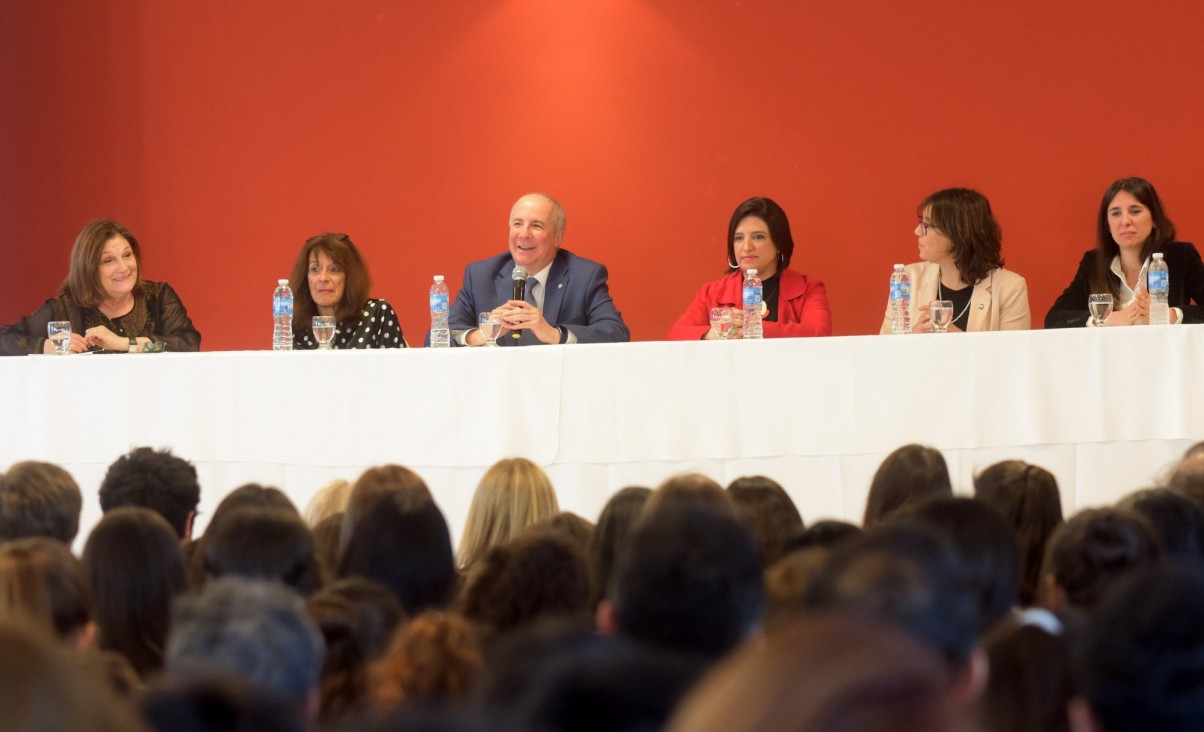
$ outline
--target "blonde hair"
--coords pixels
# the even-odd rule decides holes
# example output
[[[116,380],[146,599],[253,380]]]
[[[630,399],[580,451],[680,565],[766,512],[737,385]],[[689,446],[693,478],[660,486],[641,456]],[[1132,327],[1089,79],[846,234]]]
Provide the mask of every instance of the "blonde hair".
[[[303,514],[306,524],[311,528],[316,527],[318,523],[333,515],[345,512],[351,492],[352,485],[349,481],[342,479],[335,479],[324,486],[313,496],[307,504]]]
[[[486,471],[478,484],[471,503],[457,557],[460,570],[467,570],[487,551],[494,546],[507,543],[528,525],[559,512],[558,502],[552,484],[546,473],[536,464],[526,458],[509,458],[498,461]]]

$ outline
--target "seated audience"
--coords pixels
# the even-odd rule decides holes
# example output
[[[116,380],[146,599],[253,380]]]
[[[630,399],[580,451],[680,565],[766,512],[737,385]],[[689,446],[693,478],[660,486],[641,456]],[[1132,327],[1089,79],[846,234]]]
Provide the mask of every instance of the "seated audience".
[[[914,232],[918,238],[920,261],[904,268],[911,280],[910,319],[912,333],[930,333],[934,331],[928,305],[934,301],[951,301],[953,306],[949,333],[1030,329],[1031,321],[1027,285],[1023,277],[1004,268],[1001,246],[1001,230],[985,197],[976,191],[963,188],[952,188],[934,192],[917,206],[918,223]],[[889,305],[880,333],[887,334],[893,332]]]
[[[804,529],[803,521],[796,506],[779,483],[763,476],[740,477],[728,485],[727,492],[735,506],[738,516],[752,532],[756,539],[763,567],[767,568],[783,555],[789,542]]]
[[[236,679],[209,678],[185,682],[173,682],[161,684],[150,690],[138,702],[143,717],[154,732],[307,732],[308,728],[301,712],[287,696],[274,690],[247,685]]]
[[[814,547],[832,548],[848,540],[854,539],[863,535],[863,529],[857,525],[844,521],[828,519],[818,521],[805,528],[789,541],[784,549],[787,553]]]
[[[79,649],[88,648],[93,644],[94,628],[92,624],[93,602],[92,591],[85,568],[63,542],[45,537],[31,537],[0,544],[0,619],[9,619],[38,629],[59,640],[65,647]]]
[[[789,268],[794,252],[794,244],[787,216],[782,208],[772,199],[757,197],[742,202],[731,215],[727,237],[727,261],[729,272],[720,279],[703,285],[686,311],[668,331],[669,340],[692,340],[737,339],[743,337],[743,282],[749,269],[754,269],[762,282],[762,330],[764,338],[820,336],[831,336],[831,314],[823,281]],[[710,310],[721,307],[731,309],[731,330],[725,335],[711,328]]]
[[[206,582],[228,576],[277,581],[293,589],[303,596],[307,596],[319,589],[323,582],[322,571],[316,556],[312,534],[294,509],[246,507],[215,515],[196,549],[205,572]]]
[[[416,617],[396,633],[388,648],[370,670],[374,703],[385,709],[395,709],[401,706],[452,708],[467,701],[483,665],[480,641],[471,623],[454,613],[426,612]]]
[[[868,529],[903,509],[934,496],[952,496],[952,488],[945,459],[937,449],[916,444],[909,444],[897,449],[885,458],[874,475],[869,490],[863,518],[863,526]]]
[[[628,486],[612,495],[605,505],[599,517],[589,550],[592,589],[590,606],[595,607],[605,594],[610,582],[616,559],[626,546],[633,528],[652,491],[646,487]]]
[[[1022,559],[1022,581],[1020,593],[1020,605],[1031,606],[1036,602],[1042,567],[1049,538],[1063,522],[1061,499],[1056,480],[1050,472],[1040,467],[1017,460],[1006,460],[990,466],[974,477],[974,494],[976,499],[982,501],[1001,513],[1011,524],[1018,534]]]
[[[704,510],[714,510],[735,518],[737,514],[731,496],[715,481],[709,477],[698,473],[683,473],[671,477],[658,486],[647,499],[642,515],[646,516],[667,506],[680,507],[694,507]]]
[[[182,542],[191,538],[192,526],[200,499],[200,488],[195,467],[187,461],[174,455],[168,450],[156,451],[148,447],[140,447],[119,458],[109,467],[99,489],[100,506],[104,512],[124,506],[140,506],[154,511],[167,520]]]
[[[507,458],[499,461],[489,468],[482,477],[473,496],[460,543],[457,559],[461,571],[467,574],[475,563],[491,548],[509,541],[527,526],[559,512],[558,502],[550,479],[538,465],[524,458]]]
[[[306,524],[312,528],[331,516],[345,512],[353,485],[344,479],[337,479],[325,485],[310,499],[302,513]]]
[[[595,525],[584,518],[572,512],[562,511],[527,526],[520,534],[543,532],[549,532],[557,535],[567,540],[584,554],[588,554],[595,530]]]
[[[1204,560],[1204,508],[1186,496],[1167,489],[1147,489],[1130,494],[1119,503],[1120,508],[1132,510],[1144,517],[1154,530],[1166,558]]]
[[[983,644],[989,663],[988,682],[978,705],[977,724],[980,732],[1069,732],[1067,706],[1074,693],[1069,643],[1061,634],[1022,620],[1018,615],[1004,622],[985,638]]]
[[[26,461],[13,464],[6,473],[0,475],[0,542],[28,537],[41,536],[52,538],[69,545],[73,542],[77,533],[82,505],[82,495],[74,478],[63,468],[47,462]]]
[[[69,321],[71,325],[68,348],[71,354],[91,350],[115,353],[140,353],[158,351],[199,351],[201,338],[176,292],[166,283],[142,279],[140,246],[133,234],[112,220],[97,220],[88,224],[77,237],[71,253],[69,273],[58,293],[35,312],[16,323],[0,328],[0,355],[22,355],[55,352],[46,328],[51,321]]]
[[[1043,575],[1044,606],[1055,612],[1086,611],[1097,605],[1109,588],[1128,572],[1154,566],[1162,558],[1162,550],[1151,524],[1133,511],[1111,508],[1086,509],[1073,516],[1050,538]]]
[[[405,509],[417,506],[434,500],[430,490],[420,476],[411,470],[399,465],[388,464],[370,468],[364,471],[354,484],[348,497],[340,537],[340,550],[345,547],[361,516],[384,496],[393,496],[399,507]]]

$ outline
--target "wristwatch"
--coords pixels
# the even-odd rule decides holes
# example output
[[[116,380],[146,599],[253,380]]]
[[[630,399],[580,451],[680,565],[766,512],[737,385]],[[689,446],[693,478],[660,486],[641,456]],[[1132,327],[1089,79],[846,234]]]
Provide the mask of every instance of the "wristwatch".
[[[138,353],[138,345],[135,337],[130,336],[129,339],[129,353]]]

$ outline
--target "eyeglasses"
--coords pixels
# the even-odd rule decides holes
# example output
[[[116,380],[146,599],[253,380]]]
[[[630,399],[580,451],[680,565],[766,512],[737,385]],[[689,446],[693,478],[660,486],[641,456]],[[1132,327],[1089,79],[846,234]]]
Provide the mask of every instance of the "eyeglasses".
[[[921,231],[921,235],[926,235],[930,229],[934,229],[938,228],[932,222],[926,221],[921,217],[917,217],[918,226]]]

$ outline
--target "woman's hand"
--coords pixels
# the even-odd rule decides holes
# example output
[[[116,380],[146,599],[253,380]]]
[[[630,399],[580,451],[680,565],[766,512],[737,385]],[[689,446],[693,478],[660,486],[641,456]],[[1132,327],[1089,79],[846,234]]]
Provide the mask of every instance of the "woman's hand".
[[[1135,317],[1138,324],[1149,325],[1149,318],[1150,298],[1144,284],[1139,286],[1134,299],[1130,306],[1136,309]]]
[[[1107,320],[1108,327],[1119,326],[1129,326],[1138,324],[1139,309],[1136,300],[1126,307],[1119,310],[1114,310]],[[1146,316],[1148,321],[1148,302]]]
[[[105,350],[125,352],[129,350],[129,338],[115,334],[104,325],[91,327],[85,333],[85,341],[88,347],[99,347]]]
[[[69,340],[69,353],[80,353],[85,351],[89,348],[84,337],[74,332],[66,336]],[[44,343],[43,350],[43,354],[56,354],[54,340],[46,339]]]
[[[931,333],[935,332],[935,328],[932,322],[929,307],[927,305],[916,309],[916,317],[912,324],[912,333]]]

